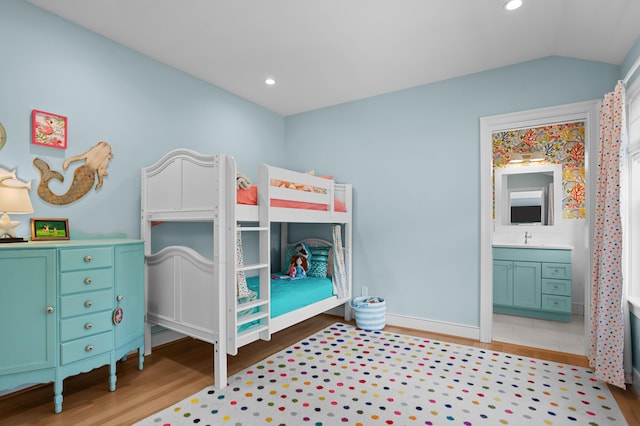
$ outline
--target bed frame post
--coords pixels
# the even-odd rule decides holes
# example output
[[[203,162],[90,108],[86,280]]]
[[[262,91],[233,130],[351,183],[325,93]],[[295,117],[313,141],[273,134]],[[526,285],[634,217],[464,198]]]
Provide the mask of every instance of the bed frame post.
[[[229,226],[235,227],[235,221],[233,215],[229,215],[227,195],[229,191],[224,184],[229,182],[229,175],[233,172],[232,185],[235,194],[235,170],[233,158],[220,153],[217,163],[217,169],[215,174],[217,181],[214,186],[217,190],[216,197],[216,210],[213,222],[214,284],[216,288],[216,297],[214,302],[215,310],[215,322],[216,340],[214,344],[213,364],[214,372],[214,388],[221,389],[227,386],[227,353],[228,307],[227,292],[232,291],[232,285],[228,281],[229,258],[234,259],[233,253],[229,253]],[[236,288],[234,279],[233,288]]]

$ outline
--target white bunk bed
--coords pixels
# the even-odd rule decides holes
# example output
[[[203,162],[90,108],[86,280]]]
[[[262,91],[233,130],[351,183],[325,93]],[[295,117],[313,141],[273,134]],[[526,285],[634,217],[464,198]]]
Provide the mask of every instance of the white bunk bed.
[[[258,168],[258,205],[237,204],[237,166],[234,158],[223,154],[205,155],[186,149],[178,149],[165,154],[157,163],[142,169],[141,186],[141,235],[145,242],[147,321],[146,352],[151,353],[151,325],[157,325],[214,344],[214,385],[221,389],[227,385],[227,354],[236,355],[239,347],[259,339],[269,340],[271,334],[318,314],[340,306],[345,307],[345,316],[349,315],[348,302],[351,296],[352,189],[350,184],[337,184],[333,180],[262,164]],[[281,240],[283,253],[287,238],[287,223],[315,223],[338,224],[343,225],[344,245],[333,252],[343,252],[342,288],[330,297],[273,318],[270,314],[271,259],[270,225],[273,221],[282,223]],[[152,254],[152,226],[163,222],[209,222],[213,224],[213,258],[208,260],[189,246],[168,246]],[[254,232],[258,234],[258,262],[240,266],[236,240],[238,232]],[[239,304],[236,292],[237,273],[259,276],[259,297],[255,300]],[[323,210],[312,210],[298,206],[306,203],[321,206]],[[310,245],[326,245],[331,243],[317,239],[309,239]],[[298,190],[279,183],[294,183]],[[296,202],[296,207],[282,207]]]

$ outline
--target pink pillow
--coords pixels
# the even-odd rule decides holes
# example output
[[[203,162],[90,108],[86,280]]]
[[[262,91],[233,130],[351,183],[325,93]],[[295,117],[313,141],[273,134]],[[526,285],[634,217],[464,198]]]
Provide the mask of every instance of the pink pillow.
[[[257,185],[251,185],[250,188],[246,189],[239,188],[237,191],[237,204],[257,205],[258,196],[257,193]]]

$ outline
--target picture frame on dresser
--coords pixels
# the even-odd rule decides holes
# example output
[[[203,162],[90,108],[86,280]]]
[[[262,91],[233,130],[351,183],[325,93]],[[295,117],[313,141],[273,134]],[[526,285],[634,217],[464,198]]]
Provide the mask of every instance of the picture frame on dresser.
[[[34,241],[68,240],[70,239],[69,223],[67,218],[31,218],[31,239]]]

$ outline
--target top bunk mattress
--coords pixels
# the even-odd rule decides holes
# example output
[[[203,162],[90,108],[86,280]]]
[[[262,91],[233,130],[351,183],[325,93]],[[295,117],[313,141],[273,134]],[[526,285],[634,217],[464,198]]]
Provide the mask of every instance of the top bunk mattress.
[[[326,278],[306,277],[304,278],[295,280],[277,279],[271,279],[271,318],[279,316],[330,297],[334,296],[332,278]],[[247,277],[247,284],[249,288],[259,294],[259,277],[254,277]]]
[[[270,207],[277,207],[312,210],[319,210],[324,211],[328,210],[328,205],[326,204],[298,201],[278,199],[270,199]],[[258,192],[257,185],[251,185],[248,189],[240,188],[237,189],[237,204],[248,205],[258,205]],[[347,212],[346,204],[342,201],[336,198],[334,200],[334,208],[336,212]]]

